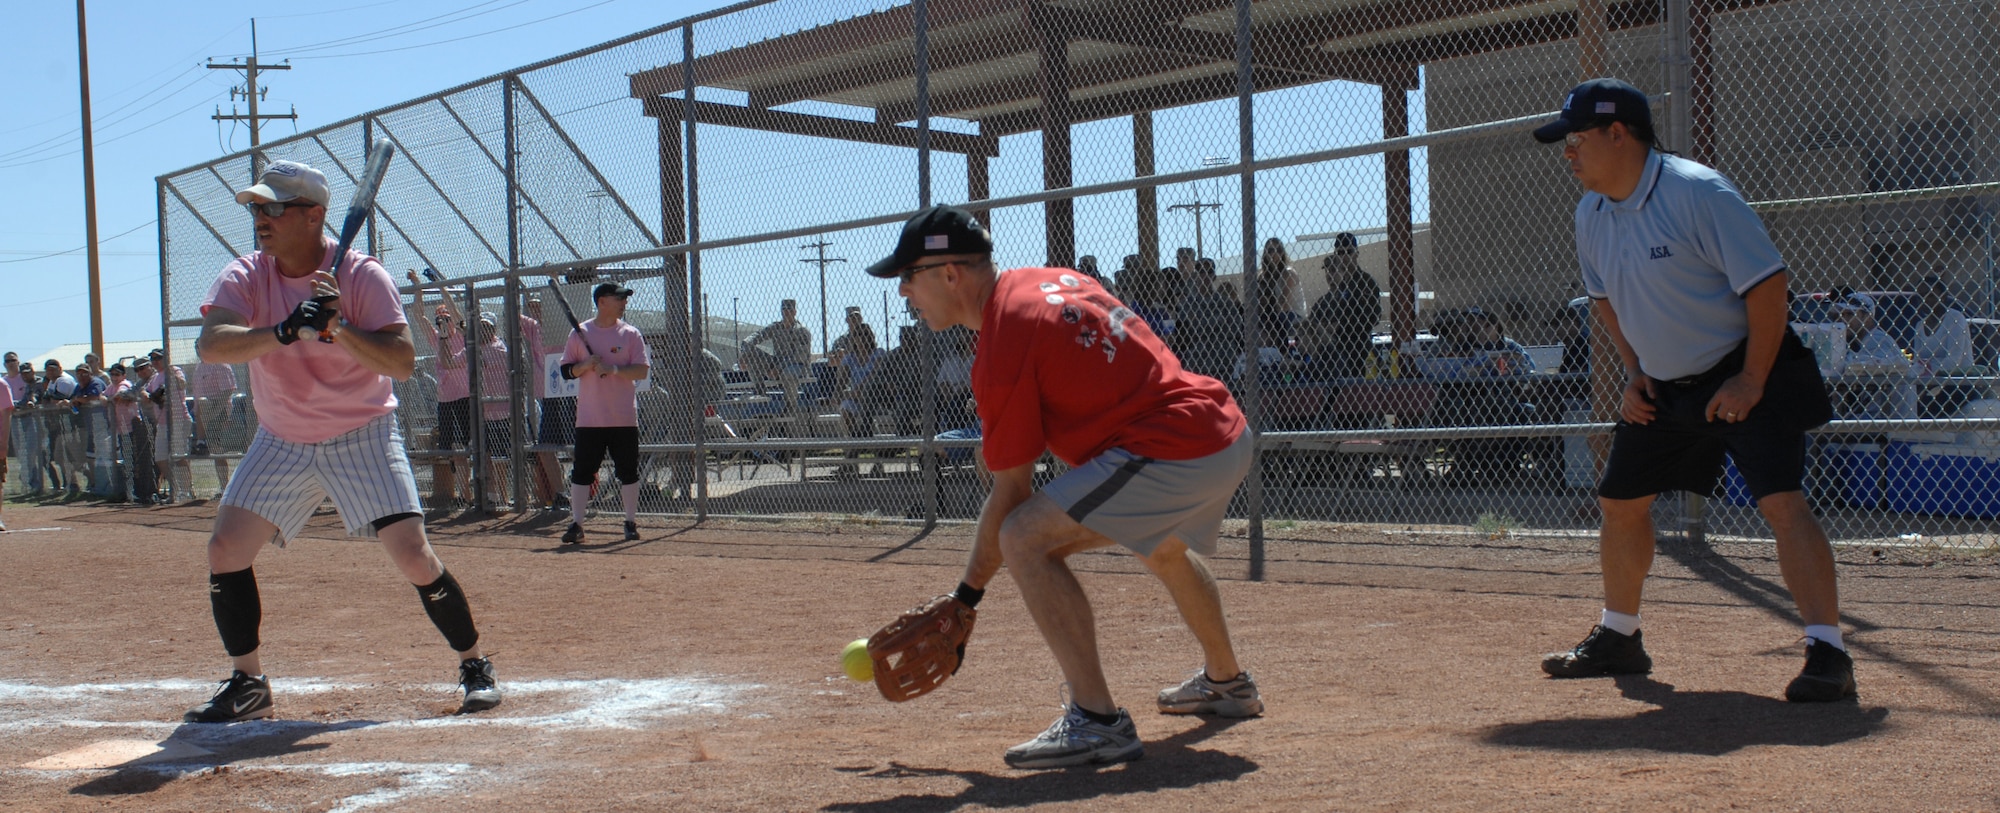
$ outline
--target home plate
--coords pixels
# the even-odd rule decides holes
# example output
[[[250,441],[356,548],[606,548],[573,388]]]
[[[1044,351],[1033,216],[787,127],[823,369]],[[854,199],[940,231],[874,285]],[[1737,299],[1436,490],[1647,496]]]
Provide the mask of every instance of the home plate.
[[[78,770],[107,769],[136,764],[170,760],[181,760],[211,755],[210,751],[182,741],[171,739],[159,742],[133,739],[117,739],[100,741],[24,764],[23,768],[38,770]]]

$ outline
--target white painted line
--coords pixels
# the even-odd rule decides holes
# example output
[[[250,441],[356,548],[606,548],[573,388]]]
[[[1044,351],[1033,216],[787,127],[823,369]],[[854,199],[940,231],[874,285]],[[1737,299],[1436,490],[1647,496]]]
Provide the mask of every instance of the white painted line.
[[[122,739],[104,740],[23,764],[23,768],[38,770],[74,770],[107,769],[163,761],[185,761],[199,757],[213,755],[210,751],[181,740],[171,738],[164,741]]]

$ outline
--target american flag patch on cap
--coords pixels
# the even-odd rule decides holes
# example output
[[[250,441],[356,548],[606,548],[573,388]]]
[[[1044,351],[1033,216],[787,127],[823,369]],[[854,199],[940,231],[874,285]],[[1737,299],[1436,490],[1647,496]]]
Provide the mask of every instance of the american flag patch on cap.
[[[1616,114],[1616,102],[1610,102],[1600,101],[1595,104],[1595,112],[1599,114]]]
[[[927,235],[924,239],[924,246],[925,250],[943,250],[949,248],[949,239],[948,235]]]

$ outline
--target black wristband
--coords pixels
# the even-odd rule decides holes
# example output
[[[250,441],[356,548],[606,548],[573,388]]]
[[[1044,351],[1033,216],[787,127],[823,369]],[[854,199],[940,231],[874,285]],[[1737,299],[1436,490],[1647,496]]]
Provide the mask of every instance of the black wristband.
[[[975,608],[983,597],[985,590],[974,588],[961,581],[951,595],[969,608]]]
[[[575,363],[560,365],[560,372],[563,379],[568,380],[573,380],[578,377],[574,372]]]
[[[274,334],[281,345],[289,345],[298,341],[299,337],[295,332],[288,334],[285,329],[289,320],[274,325],[273,330]]]

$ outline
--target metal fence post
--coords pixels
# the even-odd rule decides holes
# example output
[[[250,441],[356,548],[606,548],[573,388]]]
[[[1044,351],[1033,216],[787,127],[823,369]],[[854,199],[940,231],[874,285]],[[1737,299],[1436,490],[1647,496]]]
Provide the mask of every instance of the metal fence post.
[[[700,241],[699,191],[697,153],[697,113],[695,100],[694,35],[693,23],[683,26],[683,102],[684,121],[683,156],[685,173],[686,241],[692,243]],[[691,421],[698,446],[697,457],[692,468],[699,483],[699,493],[696,502],[697,521],[706,520],[710,508],[705,465],[705,452],[700,451],[700,437],[705,431],[705,415],[699,414],[692,416],[678,416],[676,420]],[[692,289],[686,305],[690,314],[703,314],[699,303],[700,251],[689,251],[683,258]],[[694,358],[686,354],[684,345],[682,370],[688,369]],[[684,404],[691,399],[683,397],[675,400]],[[699,323],[691,319],[691,324],[698,327]]]
[[[1240,181],[1242,202],[1241,206],[1245,357],[1243,384],[1244,406],[1249,421],[1245,431],[1256,433],[1261,429],[1262,409],[1260,366],[1262,287],[1264,281],[1257,272],[1254,154],[1254,142],[1251,10],[1252,0],[1235,0]],[[1254,447],[1252,465],[1243,486],[1250,548],[1250,579],[1263,579],[1264,550],[1262,465],[1265,451]]]
[[[913,0],[915,34],[914,65],[918,130],[918,187],[919,209],[931,206],[931,180],[929,71],[928,0]],[[942,512],[940,496],[941,476],[935,439],[938,432],[938,414],[935,393],[931,392],[921,409],[920,488],[923,492],[924,527],[927,531],[935,526]],[[927,329],[920,332],[922,368],[934,384],[938,361],[936,335]],[[932,392],[920,385],[919,391]]]
[[[517,351],[524,349],[520,327],[520,287],[519,171],[517,127],[513,100],[517,77],[511,75],[503,78],[504,110],[505,192],[508,276],[505,283],[505,303],[502,317],[507,323],[508,346]],[[510,375],[509,398],[509,429],[510,489],[517,512],[527,510],[527,470],[536,463],[527,451],[525,375]],[[512,362],[517,353],[509,353],[510,369],[514,369]],[[530,359],[530,368],[540,360]]]

